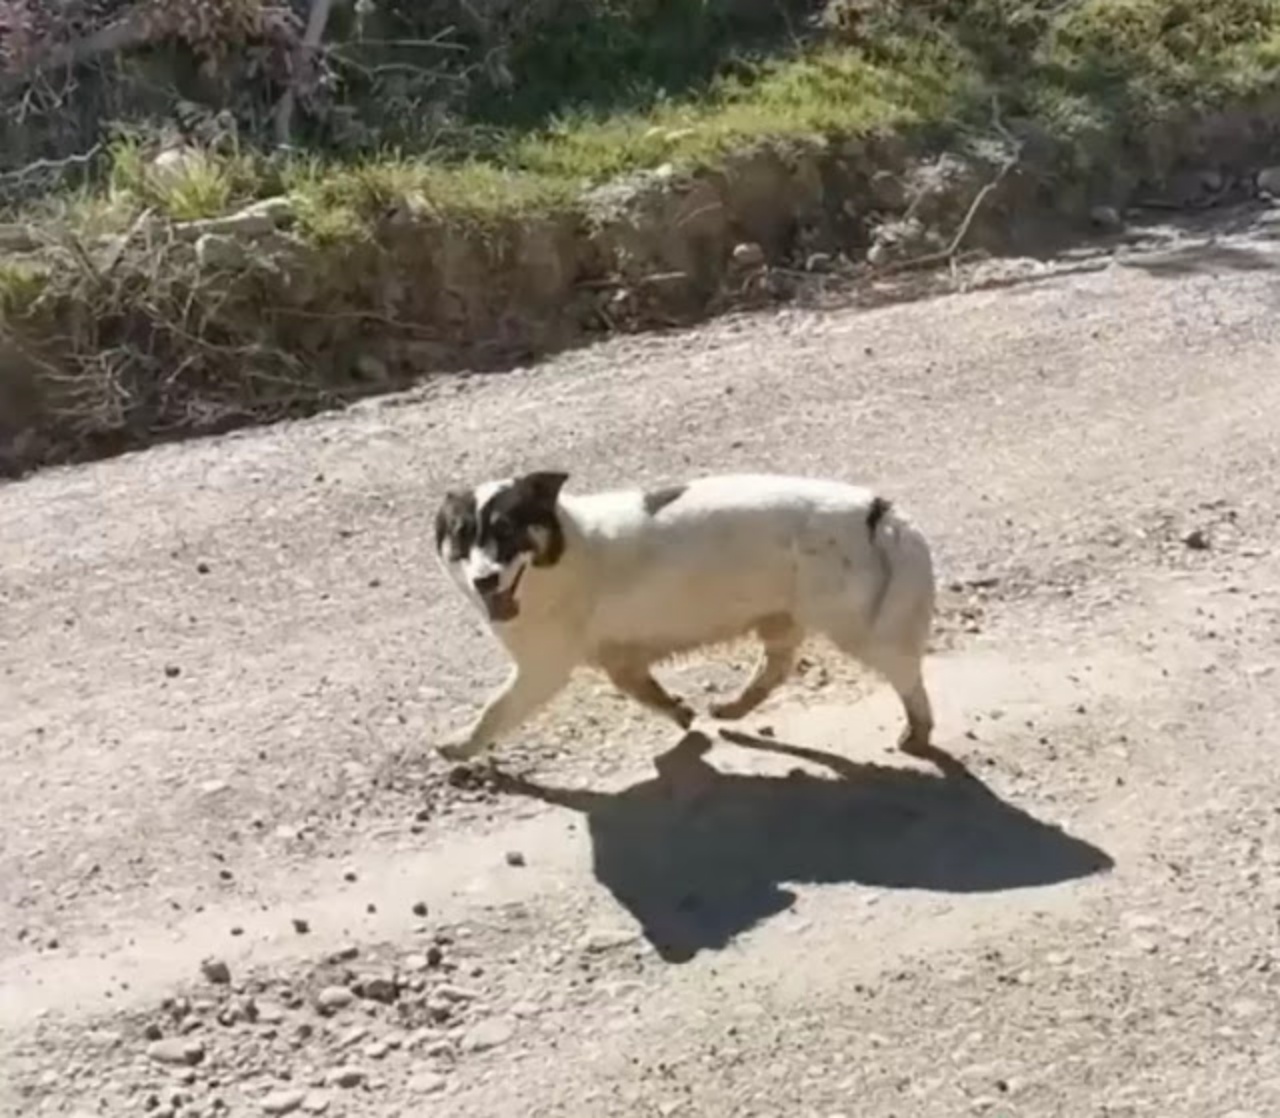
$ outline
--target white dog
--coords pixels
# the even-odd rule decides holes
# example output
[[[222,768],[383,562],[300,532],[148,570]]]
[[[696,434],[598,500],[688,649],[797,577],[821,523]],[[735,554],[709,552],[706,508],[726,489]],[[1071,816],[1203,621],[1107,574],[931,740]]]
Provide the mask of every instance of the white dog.
[[[882,496],[835,481],[764,475],[714,476],[655,491],[626,490],[580,495],[562,493],[566,473],[537,472],[447,493],[436,515],[436,552],[450,577],[483,613],[514,661],[513,671],[465,733],[437,747],[450,760],[465,760],[509,733],[557,694],[580,664],[601,669],[620,690],[687,729],[695,717],[691,706],[669,694],[651,675],[652,666],[674,656],[755,634],[764,646],[758,665],[740,695],[709,710],[718,720],[740,719],[758,706],[789,676],[805,635],[818,633],[889,680],[904,704],[908,724],[898,744],[912,754],[928,750],[934,719],[921,672],[933,616],[936,586],[930,549],[924,536]]]

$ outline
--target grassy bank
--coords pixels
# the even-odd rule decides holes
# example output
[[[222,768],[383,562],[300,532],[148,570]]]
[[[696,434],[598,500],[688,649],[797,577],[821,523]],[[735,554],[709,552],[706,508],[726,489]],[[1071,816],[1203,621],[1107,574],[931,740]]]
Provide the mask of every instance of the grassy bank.
[[[36,251],[0,257],[0,443],[56,427],[60,449],[32,455],[54,459],[95,438],[106,448],[310,409],[403,380],[377,353],[379,332],[405,338],[394,361],[422,373],[476,340],[475,331],[558,313],[578,289],[564,272],[588,250],[565,242],[582,223],[584,190],[644,169],[703,169],[761,141],[890,133],[1035,137],[1079,156],[1080,167],[1117,165],[1152,129],[1258,99],[1280,86],[1280,0],[840,0],[786,9],[807,19],[734,40],[719,9],[701,0],[568,0],[575,22],[543,25],[510,54],[514,93],[470,97],[426,151],[421,143],[343,154],[297,151],[282,155],[227,144],[160,172],[145,142],[117,139],[106,171],[77,192],[56,192],[14,215],[43,243]],[[281,193],[292,198],[296,224],[287,242],[306,251],[286,267],[258,248],[238,265],[209,268],[184,247],[156,235],[133,236],[144,214],[180,221],[214,217]],[[524,331],[531,353],[561,344],[553,325]],[[387,234],[388,214],[408,207],[411,231]],[[450,228],[482,237],[464,244],[439,232]]]
[[[995,95],[1005,120],[1026,121],[1056,139],[1098,146],[1116,144],[1173,114],[1186,115],[1252,96],[1275,85],[1280,59],[1280,0],[1038,0],[926,0],[922,3],[835,0],[803,38],[734,57],[695,85],[688,74],[704,74],[713,48],[689,28],[697,3],[670,4],[666,24],[652,16],[626,37],[613,32],[616,57],[590,37],[600,26],[579,27],[574,45],[557,47],[556,60],[576,49],[592,62],[557,104],[548,83],[567,76],[543,58],[526,59],[537,108],[519,126],[495,123],[511,112],[475,111],[452,140],[427,154],[388,150],[353,161],[301,155],[272,158],[244,151],[198,159],[177,174],[154,175],[137,142],[117,142],[106,183],[50,200],[29,217],[66,223],[84,233],[124,229],[146,207],[179,221],[212,216],[284,191],[299,198],[306,228],[327,239],[361,231],[369,217],[408,194],[424,197],[441,219],[516,215],[568,206],[585,187],[666,163],[682,169],[713,164],[727,152],[773,137],[853,135],[930,123],[983,126]],[[695,41],[675,63],[661,47],[679,29]],[[650,71],[656,68],[687,88],[678,96],[665,95]],[[636,56],[639,32],[657,37],[658,47]],[[601,0],[601,19],[625,6]]]

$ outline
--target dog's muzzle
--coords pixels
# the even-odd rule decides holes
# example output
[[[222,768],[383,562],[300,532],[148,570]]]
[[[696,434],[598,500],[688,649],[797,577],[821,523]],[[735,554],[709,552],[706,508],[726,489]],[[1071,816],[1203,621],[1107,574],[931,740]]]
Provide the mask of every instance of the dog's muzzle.
[[[519,610],[516,593],[525,571],[522,566],[507,588],[501,588],[499,575],[493,575],[478,579],[473,583],[491,621],[500,623],[512,621],[518,614]]]

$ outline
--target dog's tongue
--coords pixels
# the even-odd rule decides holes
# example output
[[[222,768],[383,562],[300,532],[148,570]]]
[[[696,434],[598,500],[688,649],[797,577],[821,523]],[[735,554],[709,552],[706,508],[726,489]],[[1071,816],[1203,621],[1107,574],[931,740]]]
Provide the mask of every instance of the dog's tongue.
[[[513,589],[497,592],[485,598],[485,605],[491,619],[499,622],[511,620],[515,616],[516,612]]]

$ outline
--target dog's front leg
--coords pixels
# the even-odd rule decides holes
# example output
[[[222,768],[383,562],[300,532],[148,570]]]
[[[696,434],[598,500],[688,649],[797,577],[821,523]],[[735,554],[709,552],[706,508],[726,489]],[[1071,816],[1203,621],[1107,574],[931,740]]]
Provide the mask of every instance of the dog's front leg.
[[[466,761],[521,724],[554,697],[567,681],[568,673],[542,666],[536,668],[518,665],[514,668],[502,687],[495,692],[467,731],[457,737],[437,746],[437,753],[452,761]]]
[[[675,722],[681,729],[688,729],[694,721],[695,713],[685,702],[670,695],[652,675],[647,664],[631,662],[625,659],[615,659],[604,663],[606,673],[613,684],[620,690],[648,708],[654,710]]]

